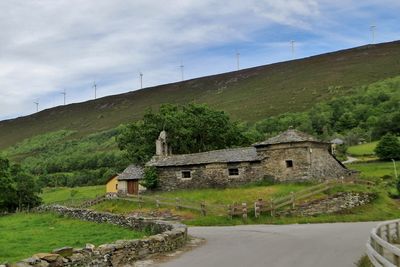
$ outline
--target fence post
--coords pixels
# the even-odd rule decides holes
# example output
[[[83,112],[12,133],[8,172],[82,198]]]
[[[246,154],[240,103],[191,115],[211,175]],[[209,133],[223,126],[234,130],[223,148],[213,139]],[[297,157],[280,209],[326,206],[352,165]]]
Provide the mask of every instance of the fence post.
[[[230,219],[233,219],[232,211],[232,207],[229,203],[228,208],[228,214],[230,217]]]
[[[273,198],[271,198],[270,201],[271,215],[271,217],[274,217],[275,213],[274,208],[275,210],[274,205]]]
[[[180,200],[177,196],[176,198],[176,209],[179,210],[180,208]]]
[[[396,223],[396,235],[398,241],[400,238],[400,224],[398,220]]]
[[[142,197],[140,196],[138,196],[138,205],[141,210],[142,207]]]
[[[203,201],[200,205],[201,211],[202,216],[206,216],[206,206],[204,202]]]
[[[394,254],[393,253],[394,259],[394,263],[396,266],[400,266],[400,257],[398,255]]]
[[[387,224],[386,227],[386,238],[389,243],[391,243],[390,227],[390,224]]]
[[[260,207],[262,200],[263,199],[259,199],[254,203],[255,217],[256,218],[258,218],[260,215]]]
[[[292,209],[296,208],[295,207],[295,195],[293,191],[291,193]]]
[[[247,203],[242,203],[242,216],[245,221],[247,218]]]
[[[159,208],[160,208],[160,202],[158,198],[156,200],[156,207]]]

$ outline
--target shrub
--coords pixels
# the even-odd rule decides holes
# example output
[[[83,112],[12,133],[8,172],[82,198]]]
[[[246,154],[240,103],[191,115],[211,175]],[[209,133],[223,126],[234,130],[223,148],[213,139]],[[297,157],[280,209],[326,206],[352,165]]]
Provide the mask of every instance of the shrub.
[[[142,185],[148,189],[154,189],[156,188],[158,184],[158,180],[157,169],[154,167],[146,167],[144,171],[144,177],[141,183],[141,185]]]
[[[400,143],[397,137],[391,134],[385,134],[387,135],[383,136],[377,145],[375,149],[376,154],[381,160],[400,159]]]

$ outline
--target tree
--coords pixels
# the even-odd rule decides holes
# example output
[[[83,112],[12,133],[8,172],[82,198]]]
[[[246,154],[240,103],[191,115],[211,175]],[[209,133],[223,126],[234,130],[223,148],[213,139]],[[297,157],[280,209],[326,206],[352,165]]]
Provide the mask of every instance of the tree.
[[[381,139],[377,145],[375,149],[375,152],[377,155],[381,160],[400,159],[400,142],[396,136],[392,134],[389,133],[384,136]]]
[[[237,123],[231,121],[229,117],[225,112],[214,110],[205,105],[196,104],[180,105],[174,105],[169,104],[161,106],[159,112],[155,113],[148,109],[142,120],[129,124],[121,130],[120,134],[117,138],[117,142],[120,149],[126,152],[126,154],[133,163],[139,164],[143,164],[149,160],[155,153],[155,141],[162,130],[166,130],[168,134],[168,141],[173,153],[178,154],[192,153],[245,145],[249,144],[249,140]]]
[[[41,203],[41,198],[37,195],[40,193],[40,189],[37,185],[33,177],[24,172],[24,170],[18,165],[13,165],[6,159],[0,157],[0,211],[5,211],[12,212],[18,209],[23,209],[35,207]]]

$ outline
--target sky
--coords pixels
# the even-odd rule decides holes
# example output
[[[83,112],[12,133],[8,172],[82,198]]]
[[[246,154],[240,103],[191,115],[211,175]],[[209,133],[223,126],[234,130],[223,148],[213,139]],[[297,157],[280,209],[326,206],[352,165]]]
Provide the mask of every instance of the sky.
[[[367,44],[373,42],[371,25],[375,25],[375,43],[400,40],[400,0],[245,0],[172,0],[168,1],[142,0],[0,0],[0,120],[29,115],[36,112],[36,101],[40,110],[62,105],[65,90],[67,104],[94,99],[93,82],[97,83],[97,96],[101,97],[140,89],[140,73],[143,73],[143,87],[180,81],[183,67],[184,79],[188,79],[237,70],[237,53],[241,69],[293,59],[290,41],[294,40],[294,59]]]

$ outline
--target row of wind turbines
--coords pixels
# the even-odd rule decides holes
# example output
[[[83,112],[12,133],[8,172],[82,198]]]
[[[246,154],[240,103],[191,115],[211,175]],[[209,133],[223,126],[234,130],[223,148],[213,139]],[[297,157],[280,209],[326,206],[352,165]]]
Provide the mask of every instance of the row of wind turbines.
[[[371,33],[372,44],[375,44],[375,38],[377,25],[371,25],[369,29]],[[236,48],[235,52],[236,60],[236,69],[240,71],[240,53]],[[292,59],[295,59],[295,45],[296,41],[295,40],[291,40],[290,42],[291,52]],[[181,81],[184,81],[184,66],[182,62],[179,66],[179,67],[181,74]],[[97,99],[97,86],[96,81],[94,81],[92,87],[93,90],[94,88],[94,99]],[[140,70],[139,75],[140,85],[140,89],[143,89],[143,74]],[[66,99],[67,93],[65,88],[61,93],[63,96],[63,104],[66,105]],[[36,112],[39,112],[39,99],[34,102],[33,102],[36,106]]]

